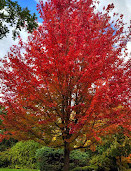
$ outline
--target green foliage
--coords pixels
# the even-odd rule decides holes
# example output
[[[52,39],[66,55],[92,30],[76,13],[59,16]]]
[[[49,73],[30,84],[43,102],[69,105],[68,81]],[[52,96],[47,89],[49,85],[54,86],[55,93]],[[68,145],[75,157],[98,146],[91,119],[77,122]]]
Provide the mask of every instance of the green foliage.
[[[0,167],[8,167],[10,164],[10,160],[8,158],[9,153],[9,149],[15,145],[17,141],[18,140],[16,140],[12,138],[8,139],[10,140],[3,139],[2,143],[1,141],[0,144],[0,152],[1,150],[0,155]]]
[[[126,157],[130,154],[131,150],[131,146],[130,141],[126,136],[123,140],[124,141],[119,142],[118,139],[115,139],[115,140],[111,146],[110,147],[109,155],[112,157],[118,157],[122,156]]]
[[[1,152],[6,150],[14,146],[18,141],[12,138],[8,139],[10,140],[3,139],[1,143],[0,141],[0,150]]]
[[[7,157],[10,162],[10,168],[29,168],[31,169],[36,168],[36,160],[35,156],[36,152],[37,149],[41,148],[41,145],[39,143],[32,141],[34,140],[30,140],[28,141],[21,141],[17,143],[10,149],[8,153],[8,157]]]
[[[95,152],[92,153],[92,155],[89,151],[89,155],[90,159],[89,162],[85,163],[84,167],[77,167],[72,170],[73,171],[83,171],[85,170],[90,171],[94,170],[101,171],[119,171],[117,170],[123,171],[128,169],[130,165],[129,166],[128,160],[126,163],[123,159],[123,157],[128,157],[131,151],[131,142],[129,138],[125,136],[124,135],[122,132],[119,132],[114,135],[108,136],[104,138],[103,139],[103,143],[102,145],[98,145]],[[84,160],[87,161],[89,160]]]
[[[61,149],[56,149],[48,147],[44,147],[42,148],[38,150],[37,149],[36,157],[38,162],[38,166],[41,171],[58,171],[62,170],[63,164],[63,150]]]
[[[29,32],[32,32],[38,25],[35,20],[37,18],[35,14],[31,15],[29,10],[27,9],[29,8],[21,8],[16,1],[14,2],[11,0],[0,0],[0,32],[0,39],[1,39],[5,36],[6,36],[9,31],[8,26],[9,23],[11,27],[14,26],[15,28],[12,32],[14,40],[19,34],[19,32],[23,26],[24,28],[26,23],[26,27]]]
[[[8,159],[8,151],[9,153],[8,149],[7,151],[0,152],[0,168],[3,167],[4,168],[9,166],[10,165],[10,161]]]
[[[94,166],[86,166],[82,167],[77,167],[71,170],[72,171],[93,171],[98,169],[98,167]]]
[[[104,171],[119,170],[124,170],[129,167],[128,166],[128,165],[123,163],[122,160],[122,156],[127,157],[130,153],[131,149],[130,140],[129,138],[119,134],[120,135],[116,134],[110,138],[109,137],[105,139],[103,145],[101,145],[97,146],[97,151],[92,153],[89,151],[83,152],[79,150],[75,150],[70,153],[70,170],[73,171],[94,171],[92,170],[100,171]],[[63,149],[58,149],[47,147],[40,148],[42,147],[42,146],[35,142],[30,140],[31,141],[21,141],[15,144],[11,149],[7,149],[6,151],[0,152],[0,167],[20,168],[36,168],[36,159],[37,159],[38,166],[41,171],[61,171],[63,167],[64,160]],[[4,145],[5,143],[8,148],[8,144],[11,147],[14,142],[10,140],[11,141],[4,140]],[[36,153],[36,157],[35,156]]]
[[[114,160],[109,158],[109,157],[103,154],[104,155],[97,155],[93,156],[89,163],[91,165],[89,166],[94,166],[98,168],[98,170],[101,170],[110,171],[110,169],[113,169],[115,171],[117,168],[115,161],[115,157]]]
[[[41,171],[50,171],[48,170],[52,171],[56,171],[55,170],[57,171],[62,170],[64,164],[63,163],[64,159],[63,154],[63,149],[56,149],[48,147],[44,147],[42,148],[38,150],[37,149],[36,157],[38,162],[38,166]],[[89,160],[89,154],[86,152],[82,152],[79,150],[74,150],[76,151],[72,151],[70,155],[70,169],[72,169],[76,167],[77,166],[83,166],[87,165],[87,161]]]
[[[123,170],[127,169],[129,164],[125,162],[122,161],[123,156],[124,157],[127,157],[130,153],[131,152],[131,148],[130,139],[127,137],[122,133],[118,133],[114,135],[113,135],[110,137],[106,137],[106,139],[104,139],[104,144],[97,147],[97,149],[96,153],[91,159],[89,163],[91,164],[89,165],[93,165],[98,167],[98,169],[103,170],[107,170],[105,171],[112,170]]]
[[[70,166],[71,168],[75,168],[77,166],[86,166],[88,163],[90,156],[88,152],[83,152],[79,150],[75,150],[71,152],[70,157]]]

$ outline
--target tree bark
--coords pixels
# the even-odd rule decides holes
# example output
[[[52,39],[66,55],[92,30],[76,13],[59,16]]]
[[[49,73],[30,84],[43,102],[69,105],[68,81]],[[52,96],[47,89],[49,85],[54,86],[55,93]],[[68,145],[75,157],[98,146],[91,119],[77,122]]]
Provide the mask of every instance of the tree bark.
[[[63,171],[69,171],[69,158],[70,154],[69,143],[68,142],[64,142],[64,164]]]

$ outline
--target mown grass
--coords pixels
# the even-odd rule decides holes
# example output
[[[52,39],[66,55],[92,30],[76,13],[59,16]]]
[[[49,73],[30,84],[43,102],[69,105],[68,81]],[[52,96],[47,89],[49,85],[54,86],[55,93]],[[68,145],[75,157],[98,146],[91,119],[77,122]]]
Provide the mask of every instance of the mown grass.
[[[32,169],[12,169],[4,168],[0,168],[0,171],[38,171],[40,170]]]

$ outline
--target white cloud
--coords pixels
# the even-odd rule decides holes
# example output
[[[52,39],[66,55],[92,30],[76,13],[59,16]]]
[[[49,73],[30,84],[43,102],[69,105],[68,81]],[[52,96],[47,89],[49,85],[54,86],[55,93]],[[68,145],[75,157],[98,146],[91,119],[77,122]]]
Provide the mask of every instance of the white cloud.
[[[105,0],[107,1],[103,0],[100,0],[100,3],[98,9],[102,10],[101,9],[104,7],[102,6],[107,6],[107,5],[112,3],[116,6],[115,7],[113,11],[114,12],[121,14],[125,15],[124,16],[123,20],[125,20],[123,21],[129,25],[127,26],[129,26],[131,18],[131,1],[129,0]]]
[[[14,41],[12,37],[12,30],[16,28],[15,27],[11,27],[10,24],[6,23],[5,23],[9,30],[9,32],[5,38],[4,36],[1,40],[0,38],[0,58],[3,58],[7,53],[8,52],[10,51],[10,47],[13,45],[19,44],[18,43],[18,39],[17,39]],[[20,33],[21,38],[26,41],[28,36],[27,30],[26,32],[23,28],[22,31]],[[4,14],[8,15],[8,13],[6,9],[6,8],[2,10],[0,10],[0,13],[4,12]]]
[[[125,29],[126,31],[127,27],[129,27],[131,23],[131,0],[99,0],[100,2],[99,6],[97,6],[97,9],[101,11],[102,11],[103,7],[105,6],[105,8],[108,4],[112,4],[113,3],[115,7],[111,14],[111,17],[114,12],[125,15],[123,17],[124,24],[125,23],[127,23],[126,27],[125,25]],[[130,58],[131,58],[131,42],[128,42],[127,45],[128,53],[128,57],[125,59]]]
[[[13,45],[19,44],[18,43],[18,39],[15,40],[15,42],[12,38],[12,32],[13,28],[9,26],[8,27],[10,31],[7,35],[7,37],[2,37],[4,38],[0,39],[0,58],[3,58],[7,53],[8,52],[10,51],[10,47]],[[24,29],[20,32],[20,35],[24,42],[25,40],[26,42],[28,35],[27,31],[24,30]]]
[[[39,0],[33,0],[38,3],[39,3]],[[43,2],[46,2],[48,0],[43,0]]]

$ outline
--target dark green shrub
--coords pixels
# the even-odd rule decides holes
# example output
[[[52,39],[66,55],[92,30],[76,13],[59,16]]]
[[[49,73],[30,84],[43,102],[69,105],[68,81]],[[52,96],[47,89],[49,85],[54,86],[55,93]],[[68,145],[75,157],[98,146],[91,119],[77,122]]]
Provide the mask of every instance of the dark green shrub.
[[[19,141],[12,138],[8,139],[10,140],[3,139],[2,143],[1,141],[0,144],[0,149],[1,153],[3,151],[5,151],[15,145],[15,144]]]
[[[110,158],[103,154],[104,155],[96,155],[91,158],[93,159],[91,159],[89,164],[91,165],[89,166],[94,166],[98,168],[98,170],[110,171],[110,168],[113,164],[113,162]],[[115,165],[114,168],[115,170]]]
[[[46,147],[44,147],[42,148],[38,150],[37,149],[36,157],[38,162],[38,166],[40,170],[41,171],[61,171],[63,166],[63,150],[61,149],[57,149]]]
[[[70,169],[72,169],[76,167],[77,166],[81,166],[79,167],[86,166],[88,164],[90,156],[88,152],[83,152],[79,150],[75,150],[71,152],[70,157]]]
[[[10,161],[8,159],[8,150],[6,151],[0,152],[0,168],[4,168],[9,166],[8,165],[10,164]]]
[[[28,140],[30,141],[21,141],[17,143],[9,150],[8,155],[8,159],[10,162],[10,166],[8,167],[13,168],[19,168],[23,169],[25,168],[29,168],[31,169],[36,168],[36,157],[35,159],[36,150],[42,147],[40,144],[32,140]]]
[[[63,155],[63,150],[61,149],[56,149],[48,147],[44,147],[41,149],[37,150],[37,152],[36,157],[38,162],[38,166],[41,171],[61,171],[63,167],[64,164],[63,163],[64,160]],[[81,150],[75,150],[77,151],[72,151],[70,155],[70,169],[72,169],[76,167],[77,166],[83,166],[87,165],[87,162],[89,158],[89,154],[84,152],[79,151]]]

